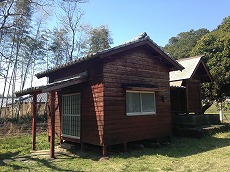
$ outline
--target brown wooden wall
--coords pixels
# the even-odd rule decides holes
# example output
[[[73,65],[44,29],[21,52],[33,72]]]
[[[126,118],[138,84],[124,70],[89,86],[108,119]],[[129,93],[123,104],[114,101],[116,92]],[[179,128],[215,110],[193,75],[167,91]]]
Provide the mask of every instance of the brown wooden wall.
[[[154,57],[152,53],[143,47],[137,48],[102,59],[97,58],[71,66],[56,72],[50,76],[49,80],[51,82],[86,71],[89,71],[89,80],[86,82],[68,87],[58,91],[56,99],[56,111],[55,116],[56,134],[60,137],[61,121],[61,95],[66,94],[81,93],[81,142],[99,145],[111,145],[121,143],[167,136],[171,136],[171,124],[170,101],[169,78],[169,70],[163,62],[158,57]],[[153,85],[162,90],[156,92],[156,114],[152,115],[132,116],[126,116],[126,91],[122,85],[125,84],[134,84]],[[162,96],[166,96],[166,101],[162,102]]]
[[[187,98],[187,111],[190,112],[200,113],[202,112],[201,108],[202,110],[201,99],[201,90],[200,81],[196,80],[187,80],[186,82]]]
[[[201,97],[201,92],[200,81],[198,80],[189,79],[184,81],[185,85],[185,88],[180,88],[172,87],[170,88],[171,96],[171,109],[172,113],[176,114],[179,113],[200,113],[202,112]]]
[[[175,114],[178,113],[186,113],[187,111],[187,105],[186,92],[186,88],[176,87],[172,87],[170,88],[170,92],[171,108],[171,112]]]
[[[71,76],[75,74],[87,71],[89,72],[89,77],[87,82],[82,83],[68,87],[62,89],[58,91],[58,97],[56,97],[55,110],[56,108],[55,117],[55,123],[56,135],[60,138],[61,130],[61,95],[66,94],[81,93],[81,142],[83,142],[98,145],[102,145],[103,139],[103,118],[104,114],[103,109],[103,95],[102,72],[102,63],[100,63],[100,59],[95,59],[88,62],[84,62],[55,72],[55,74],[51,75],[49,79],[51,83],[52,82],[59,79]],[[50,125],[50,119],[47,124]]]
[[[107,145],[115,144],[133,141],[154,138],[164,136],[171,135],[171,125],[170,102],[169,79],[169,70],[158,58],[153,56],[149,51],[141,47],[121,54],[117,54],[112,57],[108,57],[104,59],[103,77],[104,81],[104,144]],[[126,116],[126,91],[121,85],[125,83],[134,84],[145,84],[156,85],[160,88],[165,89],[165,91],[156,92],[156,107],[157,115],[130,116]],[[162,102],[162,96],[166,96],[166,102]]]

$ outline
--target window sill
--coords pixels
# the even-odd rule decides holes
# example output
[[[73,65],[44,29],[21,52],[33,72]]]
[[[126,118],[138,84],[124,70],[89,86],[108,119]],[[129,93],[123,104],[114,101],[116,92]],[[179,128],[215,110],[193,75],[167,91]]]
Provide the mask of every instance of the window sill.
[[[126,116],[139,116],[152,115],[156,115],[156,112],[147,112],[145,113],[126,113]]]

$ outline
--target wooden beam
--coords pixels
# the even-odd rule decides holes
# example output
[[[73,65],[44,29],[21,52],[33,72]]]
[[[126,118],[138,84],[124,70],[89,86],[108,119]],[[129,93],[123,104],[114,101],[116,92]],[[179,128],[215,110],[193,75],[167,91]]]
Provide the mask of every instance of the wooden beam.
[[[167,91],[167,89],[161,88],[151,88],[137,87],[127,87],[126,90],[131,91],[149,91],[158,92],[162,92]]]
[[[32,150],[35,150],[36,148],[36,122],[37,108],[37,94],[33,94],[33,109],[32,124]]]
[[[51,110],[50,115],[51,113],[50,117],[51,117],[50,135],[51,133],[50,140],[50,158],[54,158],[54,154],[55,138],[55,91],[52,91],[51,94],[50,98],[51,104],[50,103],[51,108],[50,108]]]

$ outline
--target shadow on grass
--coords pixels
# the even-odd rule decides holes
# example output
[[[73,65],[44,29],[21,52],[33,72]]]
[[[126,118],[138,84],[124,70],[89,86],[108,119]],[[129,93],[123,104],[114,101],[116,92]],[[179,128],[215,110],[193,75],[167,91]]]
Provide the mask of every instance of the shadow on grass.
[[[210,136],[206,136],[206,137],[200,139],[194,138],[188,138],[174,137],[172,142],[169,145],[165,146],[163,145],[157,148],[148,148],[144,145],[148,143],[142,142],[136,143],[144,146],[142,147],[144,148],[138,148],[131,146],[128,145],[128,151],[124,153],[122,153],[122,149],[114,151],[109,149],[108,152],[108,156],[112,158],[122,158],[126,159],[128,158],[146,156],[157,155],[161,155],[175,158],[179,158],[193,155],[205,152],[219,148],[224,148],[222,147],[230,146],[230,136],[229,134],[228,138],[218,138]],[[101,150],[99,149],[95,149],[91,150],[87,150],[83,152],[75,152],[78,156],[84,159],[90,159],[94,161],[98,161],[101,157]]]
[[[213,150],[218,148],[222,148],[228,146],[230,146],[230,138],[216,138],[211,136],[207,136],[201,139],[191,138],[182,138],[174,137],[172,143],[167,146],[161,146],[158,148],[145,148],[136,150],[131,148],[127,153],[118,153],[112,154],[112,157],[126,158],[135,157],[147,156],[154,155],[161,155],[175,158],[179,158],[193,155]]]
[[[13,170],[28,169],[28,168],[23,167],[19,165],[14,164],[10,164],[8,163],[14,161],[14,157],[13,159],[12,157],[18,156],[19,152],[14,152],[16,153],[8,153],[0,154],[0,166],[5,166],[13,169]]]
[[[230,146],[230,138],[216,138],[211,136],[207,136],[201,139],[189,138],[177,138],[169,148],[168,147],[165,153],[164,151],[161,153],[165,154],[166,153],[169,156],[178,158],[183,157],[189,156],[197,154],[204,152],[210,151],[218,148],[222,148],[228,146]]]
[[[4,166],[8,168],[11,168],[9,169],[14,171],[19,170],[33,170],[33,167],[32,166],[30,167],[25,166],[23,163],[17,163],[21,165],[17,165],[13,163],[15,162],[25,162],[25,163],[33,161],[39,164],[40,167],[41,165],[43,169],[45,166],[49,170],[63,171],[67,171],[80,172],[79,170],[71,170],[63,168],[57,167],[53,162],[57,160],[61,161],[64,160],[70,160],[76,158],[76,156],[69,155],[65,153],[64,154],[60,154],[58,158],[56,159],[43,158],[38,156],[36,157],[30,156],[32,155],[24,156],[18,156],[19,154],[19,152],[15,152],[17,153],[12,153],[0,154],[0,166]],[[34,169],[34,170],[38,170],[36,169]]]

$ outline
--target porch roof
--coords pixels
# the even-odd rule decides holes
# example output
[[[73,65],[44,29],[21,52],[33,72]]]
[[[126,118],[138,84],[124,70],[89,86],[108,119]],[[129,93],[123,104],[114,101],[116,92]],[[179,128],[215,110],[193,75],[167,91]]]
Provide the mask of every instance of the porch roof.
[[[21,91],[15,92],[16,96],[18,97],[29,94],[37,94],[45,92],[54,91],[52,90],[57,90],[73,85],[78,84],[84,82],[86,82],[88,77],[88,72],[86,71],[81,73],[80,73],[74,76],[69,78],[65,78],[61,80],[55,82],[49,83],[49,84],[37,87],[32,87]]]

